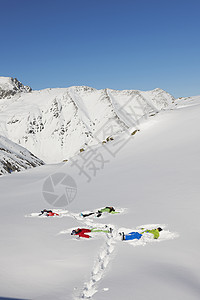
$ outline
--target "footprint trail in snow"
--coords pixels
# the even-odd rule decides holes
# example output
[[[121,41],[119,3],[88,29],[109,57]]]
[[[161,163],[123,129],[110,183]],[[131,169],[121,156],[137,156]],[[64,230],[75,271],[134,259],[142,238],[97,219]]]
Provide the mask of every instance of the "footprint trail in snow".
[[[80,295],[79,299],[91,299],[93,295],[97,292],[98,292],[97,287],[97,285],[99,282],[103,277],[107,267],[112,258],[112,254],[115,248],[115,243],[116,243],[114,239],[113,233],[111,234],[106,234],[106,240],[105,244],[102,248],[94,265],[93,269],[91,273],[91,276],[89,281],[85,283],[84,288]]]

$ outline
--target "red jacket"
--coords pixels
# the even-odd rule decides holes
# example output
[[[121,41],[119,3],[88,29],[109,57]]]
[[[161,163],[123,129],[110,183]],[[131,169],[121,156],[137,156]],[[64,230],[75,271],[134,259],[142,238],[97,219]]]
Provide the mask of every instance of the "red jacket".
[[[59,214],[51,212],[48,212],[47,215],[50,216],[54,216],[55,215],[59,216]]]
[[[92,231],[89,229],[81,228],[83,229],[78,228],[79,231],[74,235],[79,235],[79,237],[88,238],[90,238],[90,236],[86,234],[84,234]]]

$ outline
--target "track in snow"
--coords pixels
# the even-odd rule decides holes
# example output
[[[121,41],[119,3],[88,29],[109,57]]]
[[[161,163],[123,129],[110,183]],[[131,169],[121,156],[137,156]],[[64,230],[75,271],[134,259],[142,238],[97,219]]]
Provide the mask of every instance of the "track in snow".
[[[93,295],[97,292],[98,292],[97,287],[97,285],[99,282],[103,277],[107,267],[113,256],[112,257],[113,250],[114,252],[116,242],[115,242],[113,234],[115,233],[115,229],[114,229],[112,234],[106,234],[106,241],[100,252],[96,261],[94,265],[93,269],[91,273],[90,280],[84,284],[84,287],[78,299],[91,299]]]

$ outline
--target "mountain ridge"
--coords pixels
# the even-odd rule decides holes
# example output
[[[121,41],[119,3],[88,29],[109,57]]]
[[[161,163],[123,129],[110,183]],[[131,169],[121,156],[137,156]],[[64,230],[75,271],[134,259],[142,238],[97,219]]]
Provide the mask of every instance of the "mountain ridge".
[[[0,99],[0,134],[6,137],[16,143],[26,148],[47,163],[56,163],[68,159],[77,154],[80,150],[102,142],[110,136],[118,135],[125,130],[131,130],[138,129],[139,123],[142,119],[152,116],[162,110],[174,107],[174,97],[159,88],[150,91],[124,90],[103,89],[99,90],[85,86],[75,86],[66,88],[52,88],[36,91],[32,91],[26,92],[22,91],[8,97]]]

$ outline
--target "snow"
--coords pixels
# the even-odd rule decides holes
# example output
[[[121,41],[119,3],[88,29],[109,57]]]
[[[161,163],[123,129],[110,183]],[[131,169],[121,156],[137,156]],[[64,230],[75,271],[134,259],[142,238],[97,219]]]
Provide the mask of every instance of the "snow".
[[[4,137],[0,136],[0,175],[10,173],[14,171],[19,171],[24,170],[28,168],[39,166],[44,164],[45,163],[36,157],[26,149],[16,144]]]
[[[32,89],[28,86],[25,86],[19,81],[15,78],[9,77],[0,77],[0,98],[9,98],[16,94],[17,93],[24,93],[31,92]]]
[[[13,86],[12,81],[10,77],[0,77],[0,85],[1,89],[6,90],[12,90],[13,88]]]
[[[79,153],[80,149],[86,149],[92,145],[96,145],[103,142],[108,136],[117,134],[127,129],[136,129],[141,119],[165,109],[169,109],[174,106],[174,98],[165,91],[158,89],[151,91],[145,92],[130,90],[120,91],[108,89],[98,90],[86,86],[76,87],[48,89],[26,93],[20,92],[6,98],[0,99],[0,134],[31,151],[32,153],[47,163],[58,163],[68,159]],[[0,78],[0,86],[5,80]]]
[[[129,136],[125,133],[119,134],[128,141],[113,158],[110,154],[113,150],[113,141],[104,145],[93,146],[108,162],[95,174],[89,169],[91,180],[87,183],[87,178],[70,162],[43,166],[0,178],[1,201],[0,206],[1,233],[0,278],[0,295],[4,297],[12,297],[24,299],[93,299],[133,299],[166,300],[170,299],[199,300],[200,292],[199,250],[200,245],[199,202],[200,187],[199,183],[200,165],[199,161],[200,143],[199,123],[200,109],[200,96],[194,102],[193,98],[187,100],[187,106],[180,100],[175,101],[175,107],[170,110],[164,110],[139,122],[140,132],[133,136]],[[50,175],[57,173],[69,174],[76,182],[78,188],[76,198],[68,206],[61,208],[62,212],[60,217],[37,217],[31,216],[44,208],[55,209],[44,199],[42,191],[44,182]],[[117,232],[124,230],[128,232],[144,227],[154,227],[158,225],[165,228],[157,241],[146,236],[142,241],[135,242],[121,241]],[[113,235],[97,233],[90,239],[77,239],[69,234],[72,228],[105,226],[105,224],[114,228]],[[93,210],[110,205],[122,211],[117,215],[104,214],[103,218],[81,218],[80,212]],[[82,165],[84,151],[76,155],[75,159]],[[35,100],[39,102],[40,92],[36,92]],[[81,116],[86,120],[86,114]]]

